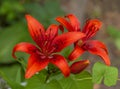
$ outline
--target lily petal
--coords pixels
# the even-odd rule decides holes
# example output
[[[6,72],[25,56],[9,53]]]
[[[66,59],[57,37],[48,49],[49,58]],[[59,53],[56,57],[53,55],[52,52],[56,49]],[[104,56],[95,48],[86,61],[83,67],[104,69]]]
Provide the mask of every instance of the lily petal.
[[[15,56],[15,52],[18,51],[25,52],[29,54],[34,54],[32,53],[40,52],[40,51],[37,47],[32,44],[25,42],[21,42],[23,43],[20,43],[14,46],[12,53],[12,55],[14,58],[18,58]]]
[[[39,23],[36,19],[29,15],[26,15],[26,19],[27,21],[30,34],[35,42],[37,43],[37,45],[41,47],[42,45],[42,43],[44,40],[45,31],[43,25]],[[42,42],[41,43],[41,41],[42,41]]]
[[[80,32],[68,32],[63,34],[62,34],[56,37],[53,41],[53,46],[55,47],[55,51],[53,52],[59,52],[60,51],[69,45],[84,37],[86,36],[82,33]]]
[[[49,26],[45,34],[46,36],[46,43],[44,43],[44,46],[47,51],[48,49],[49,54],[50,53],[54,50],[53,49],[51,46],[52,42],[54,39],[58,34],[58,28],[60,27],[54,24],[53,24]]]
[[[108,51],[107,48],[105,44],[97,40],[90,40],[85,42],[87,42],[87,44],[92,44],[98,48],[102,48],[104,51],[105,49],[105,51],[108,55]]]
[[[106,64],[106,65],[110,66],[111,62],[110,64],[110,59],[108,55],[109,54],[105,54],[107,53],[102,49],[98,48],[93,48],[95,49],[89,49],[88,51],[91,53],[99,56],[103,59]]]
[[[50,62],[58,67],[64,75],[66,77],[68,77],[70,74],[70,70],[68,64],[66,60],[63,56],[59,55],[53,55],[53,57],[50,61]]]
[[[72,14],[70,14],[66,16],[70,21],[71,24],[74,29],[74,31],[80,31],[80,23],[76,16]]]
[[[56,20],[57,21],[62,25],[65,26],[68,31],[74,31],[75,29],[73,27],[65,18],[61,17],[57,17]]]
[[[41,56],[34,54],[32,54],[29,59],[28,62],[27,70],[26,71],[25,78],[29,78],[33,76],[35,73],[40,71],[45,68],[48,64],[49,63],[49,59],[42,59]]]
[[[77,45],[76,45],[74,49],[70,54],[68,58],[71,62],[72,61],[76,59],[86,51],[80,47]]]
[[[90,38],[93,37],[100,28],[102,24],[102,22],[96,19],[91,20],[87,21],[82,31],[82,32],[86,34],[86,37],[83,39],[86,40]]]
[[[77,74],[81,72],[90,64],[90,61],[88,60],[80,60],[80,61],[73,63],[70,67],[71,73],[76,74]]]
[[[95,46],[96,44],[89,43],[85,43],[82,48],[83,48],[93,54],[100,56],[106,64],[106,65],[110,66],[111,62],[110,64],[110,59],[107,52],[102,48],[100,47]]]
[[[53,40],[58,34],[58,26],[54,24],[53,24],[49,26],[45,34],[46,35],[48,40]]]

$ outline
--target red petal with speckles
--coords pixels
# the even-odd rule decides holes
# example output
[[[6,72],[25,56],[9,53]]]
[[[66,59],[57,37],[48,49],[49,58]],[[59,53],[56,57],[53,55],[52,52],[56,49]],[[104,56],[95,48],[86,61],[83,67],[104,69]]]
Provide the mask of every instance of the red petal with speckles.
[[[86,34],[86,38],[85,36],[83,40],[87,40],[95,35],[96,33],[100,28],[102,24],[102,22],[100,22],[100,21],[96,19],[91,19],[93,20],[88,20],[85,25],[82,31],[82,32]]]
[[[43,25],[36,20],[36,19],[29,15],[26,15],[26,19],[27,21],[30,34],[35,42],[36,42],[38,46],[42,47],[43,44],[41,44],[45,42],[43,42],[45,38],[45,36],[44,38],[45,34],[45,31]]]

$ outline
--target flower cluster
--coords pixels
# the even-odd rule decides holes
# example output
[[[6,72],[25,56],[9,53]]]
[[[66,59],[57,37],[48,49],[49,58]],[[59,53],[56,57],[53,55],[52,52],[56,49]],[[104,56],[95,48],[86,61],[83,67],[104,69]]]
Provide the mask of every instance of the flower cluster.
[[[26,15],[26,19],[28,24],[29,32],[32,38],[35,42],[37,46],[27,42],[23,42],[16,44],[13,50],[12,56],[15,58],[18,58],[15,56],[15,52],[18,51],[25,52],[29,54],[30,54],[30,56],[28,60],[28,63],[25,75],[25,78],[29,78],[33,76],[35,73],[40,71],[46,68],[46,66],[50,63],[58,67],[64,75],[66,77],[68,77],[70,74],[71,73],[75,74],[80,72],[86,68],[89,64],[90,63],[89,60],[82,60],[75,62],[74,60],[76,59],[86,51],[88,51],[93,54],[95,54],[101,57],[108,66],[110,65],[110,60],[109,58],[107,49],[105,45],[101,42],[97,40],[90,40],[90,38],[92,38],[94,36],[101,26],[101,22],[100,21],[96,19],[87,21],[83,29],[81,31],[80,27],[80,23],[76,17],[72,14],[68,14],[70,15],[65,16],[65,18],[61,17],[57,17],[56,20],[57,21],[61,24],[57,25],[55,24],[51,24],[46,30],[43,25],[36,20],[36,19],[29,15]],[[72,44],[74,44],[74,48],[67,59],[63,56],[58,53],[63,50],[63,49]],[[73,62],[73,64],[69,66],[68,60]],[[58,34],[59,29],[60,30],[62,30],[62,34]],[[69,32],[64,32],[64,26],[68,31]],[[68,17],[68,21],[67,19]]]

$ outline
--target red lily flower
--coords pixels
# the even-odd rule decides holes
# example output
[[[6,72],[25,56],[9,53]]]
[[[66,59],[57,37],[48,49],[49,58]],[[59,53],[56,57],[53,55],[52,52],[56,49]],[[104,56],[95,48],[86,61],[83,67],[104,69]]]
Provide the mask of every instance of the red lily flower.
[[[62,17],[57,17],[56,19],[61,25],[66,27],[66,29],[70,32],[74,32],[72,31],[77,32],[75,31],[80,32],[80,31],[82,32],[86,34],[86,36],[80,40],[75,43],[75,47],[71,54],[70,53],[69,59],[71,60],[75,60],[77,58],[86,51],[89,51],[91,53],[99,56],[102,57],[102,58],[107,65],[110,65],[110,61],[107,50],[106,46],[101,42],[97,40],[88,40],[94,36],[101,26],[102,23],[99,20],[95,19],[87,21],[87,22],[83,28],[82,31],[81,31],[80,27],[80,23],[76,17],[72,14],[70,14],[66,16],[67,19],[68,17],[69,21]]]
[[[61,70],[65,77],[69,76],[70,72],[70,70],[68,64],[66,60],[62,55],[56,54],[54,53],[59,52],[66,47],[79,39],[85,36],[83,33],[79,32],[69,32],[59,35],[58,36],[58,32],[59,26],[58,26],[54,24],[50,25],[46,31],[45,30],[42,24],[39,23],[36,19],[29,15],[26,15],[26,19],[28,24],[29,31],[31,36],[38,46],[38,47],[32,44],[27,42],[23,42],[16,45],[15,46],[13,50],[12,56],[15,58],[16,58],[15,53],[17,51],[25,52],[29,54],[30,54],[30,56],[28,62],[27,68],[25,76],[25,78],[29,78],[35,74],[35,73],[40,71],[45,68],[48,64],[49,63],[51,63],[55,65]]]

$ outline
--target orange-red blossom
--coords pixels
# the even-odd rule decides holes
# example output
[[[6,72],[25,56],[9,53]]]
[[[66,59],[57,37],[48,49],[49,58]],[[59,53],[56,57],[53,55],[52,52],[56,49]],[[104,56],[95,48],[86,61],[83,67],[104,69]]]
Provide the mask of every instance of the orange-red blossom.
[[[73,61],[71,60],[74,60],[84,53],[86,51],[87,51],[93,54],[100,56],[106,64],[107,65],[109,66],[111,63],[110,64],[110,59],[108,55],[107,47],[104,45],[105,44],[97,40],[93,40],[89,39],[92,38],[100,28],[102,23],[97,19],[88,20],[82,30],[80,27],[80,23],[78,19],[72,14],[68,14],[70,15],[65,16],[65,18],[61,17],[57,17],[56,20],[60,23],[60,27],[61,26],[67,27],[65,28],[70,32],[81,32],[85,34],[86,36],[76,42],[75,43],[75,47],[71,54],[70,53],[69,60]]]
[[[14,48],[13,47],[13,52],[12,54],[14,58],[16,58],[15,53],[17,51],[25,52],[31,55],[30,56],[28,60],[28,62],[27,69],[25,74],[25,78],[29,78],[35,74],[35,73],[40,71],[46,67],[49,63],[51,63],[57,66],[61,71],[64,75],[65,77],[69,76],[70,72],[70,69],[68,64],[66,60],[62,55],[61,55],[57,53],[63,50],[63,49],[71,44],[84,37],[85,35],[81,32],[70,32],[64,33],[59,35],[58,32],[59,26],[55,25],[56,24],[51,24],[46,31],[42,24],[37,21],[36,19],[29,15],[26,15],[26,19],[28,24],[29,32],[32,38],[35,42],[37,45],[37,46],[27,42],[23,42],[16,44]]]

